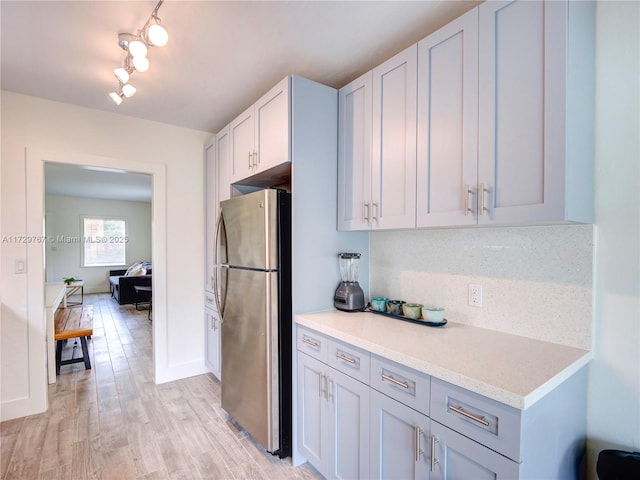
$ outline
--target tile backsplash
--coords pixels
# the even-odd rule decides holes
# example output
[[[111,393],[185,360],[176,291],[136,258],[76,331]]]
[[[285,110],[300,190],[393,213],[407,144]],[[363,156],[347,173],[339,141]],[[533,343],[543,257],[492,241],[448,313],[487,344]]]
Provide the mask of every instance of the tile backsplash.
[[[370,293],[425,304],[434,304],[445,308],[448,320],[591,350],[592,334],[592,295],[593,225],[559,225],[552,226],[423,230],[376,232],[370,234]],[[468,284],[482,285],[482,307],[468,306]]]

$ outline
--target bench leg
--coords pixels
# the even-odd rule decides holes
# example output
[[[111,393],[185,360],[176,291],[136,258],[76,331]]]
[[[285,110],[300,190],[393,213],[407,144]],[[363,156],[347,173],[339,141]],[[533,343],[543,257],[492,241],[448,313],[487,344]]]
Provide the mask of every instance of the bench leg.
[[[82,350],[83,352],[83,356],[85,365],[85,369],[91,369],[90,359],[89,357],[87,345],[87,337],[80,337]]]
[[[63,344],[64,344],[64,340],[58,340],[56,343],[56,375],[60,374],[61,359]]]

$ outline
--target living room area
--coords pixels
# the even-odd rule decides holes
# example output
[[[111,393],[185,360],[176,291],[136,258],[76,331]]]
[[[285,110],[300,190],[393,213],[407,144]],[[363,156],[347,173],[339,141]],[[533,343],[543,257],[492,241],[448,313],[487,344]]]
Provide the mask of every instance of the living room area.
[[[148,304],[151,299],[152,273],[152,231],[151,180],[149,175],[120,171],[99,170],[80,166],[47,163],[45,167],[45,247],[46,283],[61,283],[66,279],[81,281],[83,294],[109,293],[114,301],[121,305],[143,303]]]

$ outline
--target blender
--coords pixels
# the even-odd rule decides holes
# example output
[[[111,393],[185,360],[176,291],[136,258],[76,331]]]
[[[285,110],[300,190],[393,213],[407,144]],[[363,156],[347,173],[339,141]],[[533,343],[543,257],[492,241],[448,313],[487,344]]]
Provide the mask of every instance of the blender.
[[[337,309],[349,312],[364,310],[365,306],[364,293],[358,282],[359,271],[360,253],[338,253],[341,281],[336,290],[334,296],[334,305]]]

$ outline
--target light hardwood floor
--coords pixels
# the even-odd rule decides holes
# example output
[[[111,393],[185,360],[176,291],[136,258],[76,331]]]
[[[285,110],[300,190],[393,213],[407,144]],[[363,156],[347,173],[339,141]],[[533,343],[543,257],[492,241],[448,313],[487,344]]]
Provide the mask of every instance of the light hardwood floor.
[[[92,366],[92,370],[85,370],[83,362],[62,367],[57,383],[49,387],[49,409],[45,413],[0,423],[1,451],[1,474],[3,479],[243,479],[316,479],[322,477],[307,464],[297,468],[292,467],[289,459],[281,460],[268,454],[241,429],[232,422],[220,406],[220,384],[210,375],[203,375],[160,385],[154,385],[152,371],[152,344],[151,327],[146,311],[136,311],[133,306],[120,306],[107,294],[85,295],[85,304],[94,304],[94,335],[88,343]],[[62,358],[68,358],[74,341],[69,341]],[[76,356],[82,354],[78,343]]]

